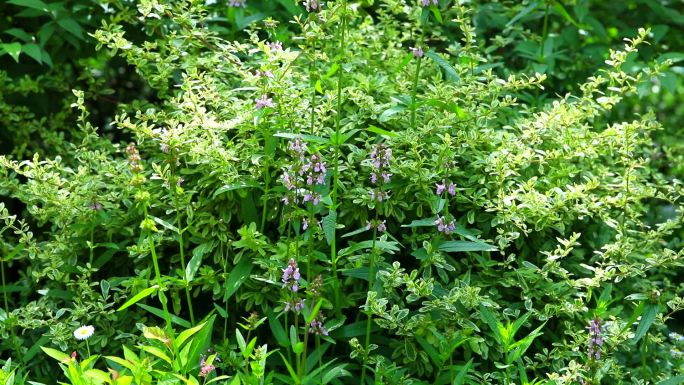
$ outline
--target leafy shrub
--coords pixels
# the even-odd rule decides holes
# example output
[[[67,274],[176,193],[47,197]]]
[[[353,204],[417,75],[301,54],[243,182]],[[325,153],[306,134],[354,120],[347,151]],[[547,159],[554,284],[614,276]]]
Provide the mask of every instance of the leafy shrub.
[[[672,61],[632,63],[650,32],[641,28],[605,59],[605,64],[562,96],[542,95],[548,82],[564,91],[562,66],[540,68],[534,61],[500,67],[497,45],[479,37],[477,19],[489,6],[477,8],[445,1],[356,3],[344,1],[332,3],[305,2],[306,11],[290,0],[244,7],[232,0],[227,12],[216,4],[146,1],[135,4],[113,2],[113,12],[92,35],[100,50],[125,61],[155,94],[121,106],[109,129],[92,123],[87,100],[97,94],[76,90],[70,104],[76,119],[55,156],[0,157],[0,191],[15,204],[2,206],[3,300],[0,348],[42,382],[54,378],[55,367],[32,359],[43,351],[57,360],[71,384],[132,383],[231,383],[543,384],[676,382],[681,380],[681,340],[673,318],[684,306],[677,268],[681,266],[681,185],[674,170],[659,167],[677,158],[654,139],[662,129],[654,112],[626,107],[644,84],[671,70]],[[95,335],[77,344],[72,331],[87,323],[95,326]],[[532,6],[505,10],[519,15]],[[18,274],[6,282],[5,269]],[[284,28],[287,13],[297,16]]]

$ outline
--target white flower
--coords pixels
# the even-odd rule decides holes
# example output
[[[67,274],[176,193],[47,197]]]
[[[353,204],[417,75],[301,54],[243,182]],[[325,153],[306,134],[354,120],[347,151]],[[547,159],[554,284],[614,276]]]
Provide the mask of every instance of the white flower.
[[[79,340],[85,340],[91,337],[94,333],[94,327],[90,325],[87,326],[83,325],[74,331],[74,337]]]

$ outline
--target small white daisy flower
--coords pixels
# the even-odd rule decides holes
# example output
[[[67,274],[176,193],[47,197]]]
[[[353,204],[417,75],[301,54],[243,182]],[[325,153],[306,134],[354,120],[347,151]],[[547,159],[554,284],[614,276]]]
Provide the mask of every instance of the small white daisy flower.
[[[74,337],[79,340],[85,340],[91,337],[94,333],[94,327],[90,325],[87,326],[83,325],[74,331]]]

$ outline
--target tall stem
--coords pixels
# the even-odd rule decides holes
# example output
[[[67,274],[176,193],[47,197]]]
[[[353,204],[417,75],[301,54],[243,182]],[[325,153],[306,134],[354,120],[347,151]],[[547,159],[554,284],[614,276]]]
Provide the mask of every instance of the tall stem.
[[[540,58],[541,63],[545,63],[545,42],[547,38],[548,34],[548,27],[549,7],[549,3],[547,3],[545,9],[544,19],[543,24],[543,28],[541,46],[541,53]]]
[[[9,312],[8,299],[6,282],[5,275],[4,260],[0,259],[0,268],[2,283],[4,304],[4,308],[5,312]]]
[[[374,283],[375,255],[376,250],[375,250],[377,235],[377,224],[379,217],[379,207],[376,212],[375,219],[373,223],[373,236],[370,254],[369,267],[369,278],[368,293],[372,292]],[[372,320],[370,308],[366,308],[367,317],[365,338],[364,347],[364,353],[362,369],[361,380],[360,384],[365,385],[366,367],[369,354],[370,336],[371,332]]]
[[[183,236],[183,230],[180,215],[178,210],[176,210],[176,225],[178,229],[179,240],[179,244],[181,263],[181,268],[183,272],[186,267]],[[184,278],[184,287],[190,316],[191,324],[195,324],[194,314],[192,301],[189,288],[189,282]]]
[[[335,121],[335,135],[334,168],[331,211],[336,213],[338,204],[339,165],[340,148],[339,144],[340,140],[342,105],[342,96],[343,76],[344,70],[342,67],[342,62],[345,55],[346,41],[345,43],[346,23],[347,0],[342,0],[342,7],[339,36],[339,64],[337,80],[337,111]],[[331,252],[330,250],[334,287],[335,312],[341,316],[339,283],[337,274],[336,229],[337,228],[333,227],[331,241],[330,240]]]
[[[171,324],[171,319],[170,314],[168,310],[166,297],[163,292],[164,290],[164,286],[162,280],[158,262],[158,258],[156,252],[155,243],[151,231],[148,231],[148,236],[150,251],[152,256],[153,262],[158,287],[158,296],[162,306],[166,321],[166,328],[171,338],[173,336]],[[144,215],[147,220],[148,218],[147,204],[144,207]]]
[[[411,111],[411,118],[410,123],[411,129],[415,129],[416,120],[417,100],[417,92],[420,73],[422,57],[417,58],[416,70],[414,75],[413,84],[412,94]]]

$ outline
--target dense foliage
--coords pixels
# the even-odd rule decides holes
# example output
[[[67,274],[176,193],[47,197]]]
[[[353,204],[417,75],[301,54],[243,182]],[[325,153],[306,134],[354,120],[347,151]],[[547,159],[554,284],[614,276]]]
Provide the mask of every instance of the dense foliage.
[[[574,1],[541,0],[523,1],[379,0],[79,1],[10,0],[0,6],[0,149],[0,265],[3,279],[0,308],[0,384],[49,383],[90,384],[657,384],[684,383],[684,335],[680,310],[684,310],[682,184],[684,153],[680,123],[684,115],[684,16],[676,0]]]

